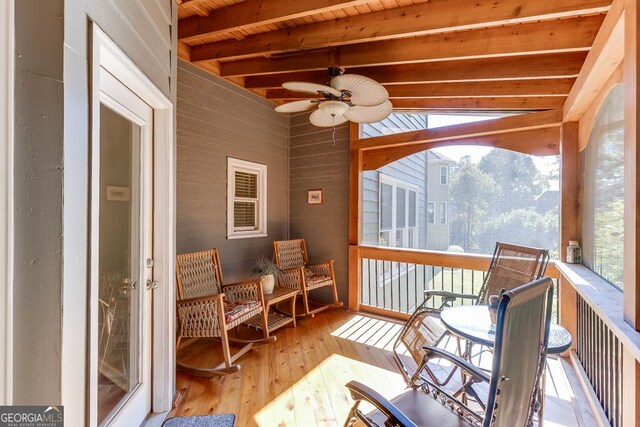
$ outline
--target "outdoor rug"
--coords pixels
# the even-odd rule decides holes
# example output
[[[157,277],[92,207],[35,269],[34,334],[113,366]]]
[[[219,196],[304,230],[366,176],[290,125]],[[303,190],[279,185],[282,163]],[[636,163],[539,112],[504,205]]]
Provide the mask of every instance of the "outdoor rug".
[[[161,427],[234,427],[235,423],[235,414],[217,414],[215,415],[194,416],[176,417],[170,418],[164,421]]]

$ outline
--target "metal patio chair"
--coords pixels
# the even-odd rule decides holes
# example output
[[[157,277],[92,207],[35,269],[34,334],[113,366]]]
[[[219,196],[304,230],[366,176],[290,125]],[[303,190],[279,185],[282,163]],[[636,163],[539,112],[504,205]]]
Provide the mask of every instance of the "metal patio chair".
[[[425,358],[446,360],[464,370],[467,380],[455,394],[438,386],[425,384],[421,387],[410,389],[389,401],[370,388],[354,380],[346,385],[355,401],[344,426],[351,426],[358,420],[368,427],[380,426],[394,426],[407,427],[432,425],[440,427],[477,425],[499,427],[517,427],[533,425],[533,418],[538,406],[538,392],[546,356],[550,324],[552,300],[552,281],[548,278],[542,278],[509,291],[504,292],[498,306],[494,352],[491,372],[487,373],[458,356],[436,347],[425,347]],[[488,385],[486,403],[479,402],[483,409],[478,414],[457,397],[463,394],[473,396],[478,394],[473,390],[480,385]],[[359,408],[361,401],[366,401],[374,405],[375,409],[365,415]]]
[[[307,250],[304,238],[295,240],[277,241],[273,242],[276,263],[281,272],[278,284],[283,287],[298,290],[298,294],[302,296],[303,310],[299,316],[313,315],[330,307],[340,307],[344,304],[338,300],[334,268],[334,260],[315,263],[309,263]],[[309,292],[324,287],[332,287],[333,304],[321,304],[314,309],[310,309]]]
[[[444,308],[450,307],[458,300],[466,300],[476,304],[488,304],[489,295],[499,295],[502,290],[510,290],[543,276],[549,261],[548,250],[497,242],[490,265],[478,295],[457,293],[437,290],[425,290],[425,299],[415,310],[400,332],[393,346],[394,359],[408,386],[415,387],[426,381],[442,386],[446,385],[451,379],[456,370],[455,366],[445,369],[439,366],[433,365],[423,358],[424,354],[422,347],[427,346],[441,346],[451,336],[438,318],[440,313]],[[412,366],[403,359],[402,353],[405,348],[416,366]],[[441,305],[436,308],[429,307],[434,297],[441,297]],[[454,343],[448,343],[455,345],[459,354],[463,353],[460,342],[456,338]]]
[[[224,362],[212,368],[197,367],[179,362],[176,363],[180,370],[196,375],[205,376],[224,375],[239,371],[240,366],[234,362],[251,349],[254,343],[275,342],[275,336],[254,340],[248,340],[228,337],[228,331],[259,315],[264,330],[267,330],[264,312],[264,300],[259,279],[223,285],[222,273],[217,248],[203,251],[178,255],[176,264],[178,333],[176,349],[180,350],[199,338],[219,338],[222,344]],[[230,342],[245,345],[239,350],[231,355]]]

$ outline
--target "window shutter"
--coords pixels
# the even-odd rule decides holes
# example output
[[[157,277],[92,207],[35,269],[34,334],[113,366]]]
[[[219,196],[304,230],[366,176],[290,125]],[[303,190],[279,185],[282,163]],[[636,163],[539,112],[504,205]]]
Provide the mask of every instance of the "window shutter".
[[[257,174],[247,173],[248,172],[235,171],[235,197],[257,199]]]
[[[234,228],[256,228],[256,202],[234,202]]]

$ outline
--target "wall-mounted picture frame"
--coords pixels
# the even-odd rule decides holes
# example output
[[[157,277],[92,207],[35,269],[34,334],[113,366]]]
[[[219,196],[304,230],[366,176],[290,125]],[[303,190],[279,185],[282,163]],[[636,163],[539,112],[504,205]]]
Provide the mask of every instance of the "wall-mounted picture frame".
[[[308,190],[307,193],[307,204],[312,205],[322,204],[323,202],[323,190],[321,189],[314,189],[312,190]]]

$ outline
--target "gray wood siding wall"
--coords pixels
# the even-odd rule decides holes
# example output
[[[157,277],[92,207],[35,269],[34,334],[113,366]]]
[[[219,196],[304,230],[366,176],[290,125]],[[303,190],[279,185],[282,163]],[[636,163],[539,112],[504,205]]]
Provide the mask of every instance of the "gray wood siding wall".
[[[61,338],[62,318],[61,283],[62,271],[63,135],[63,22],[60,18],[63,12],[64,1],[18,0],[15,4],[15,78],[14,205],[13,360],[13,404],[40,404],[44,402],[59,403],[61,386]]]
[[[265,100],[208,73],[187,62],[178,61],[177,128],[177,252],[182,253],[215,247],[219,248],[225,281],[248,278],[258,255],[272,256],[272,240],[287,239],[288,233],[289,166],[288,161],[289,118],[274,111],[274,106]],[[268,180],[268,237],[254,238],[228,240],[226,236],[227,156],[266,164]]]
[[[348,232],[349,178],[349,124],[336,127],[336,146],[331,146],[333,128],[319,128],[310,124],[308,120],[309,113],[291,115],[290,138],[290,230],[291,238],[305,238],[311,260],[334,259],[337,285],[340,299],[346,304],[348,300]],[[307,205],[307,191],[311,189],[323,189],[323,205]],[[330,292],[327,288],[318,290],[318,298],[330,299]]]

